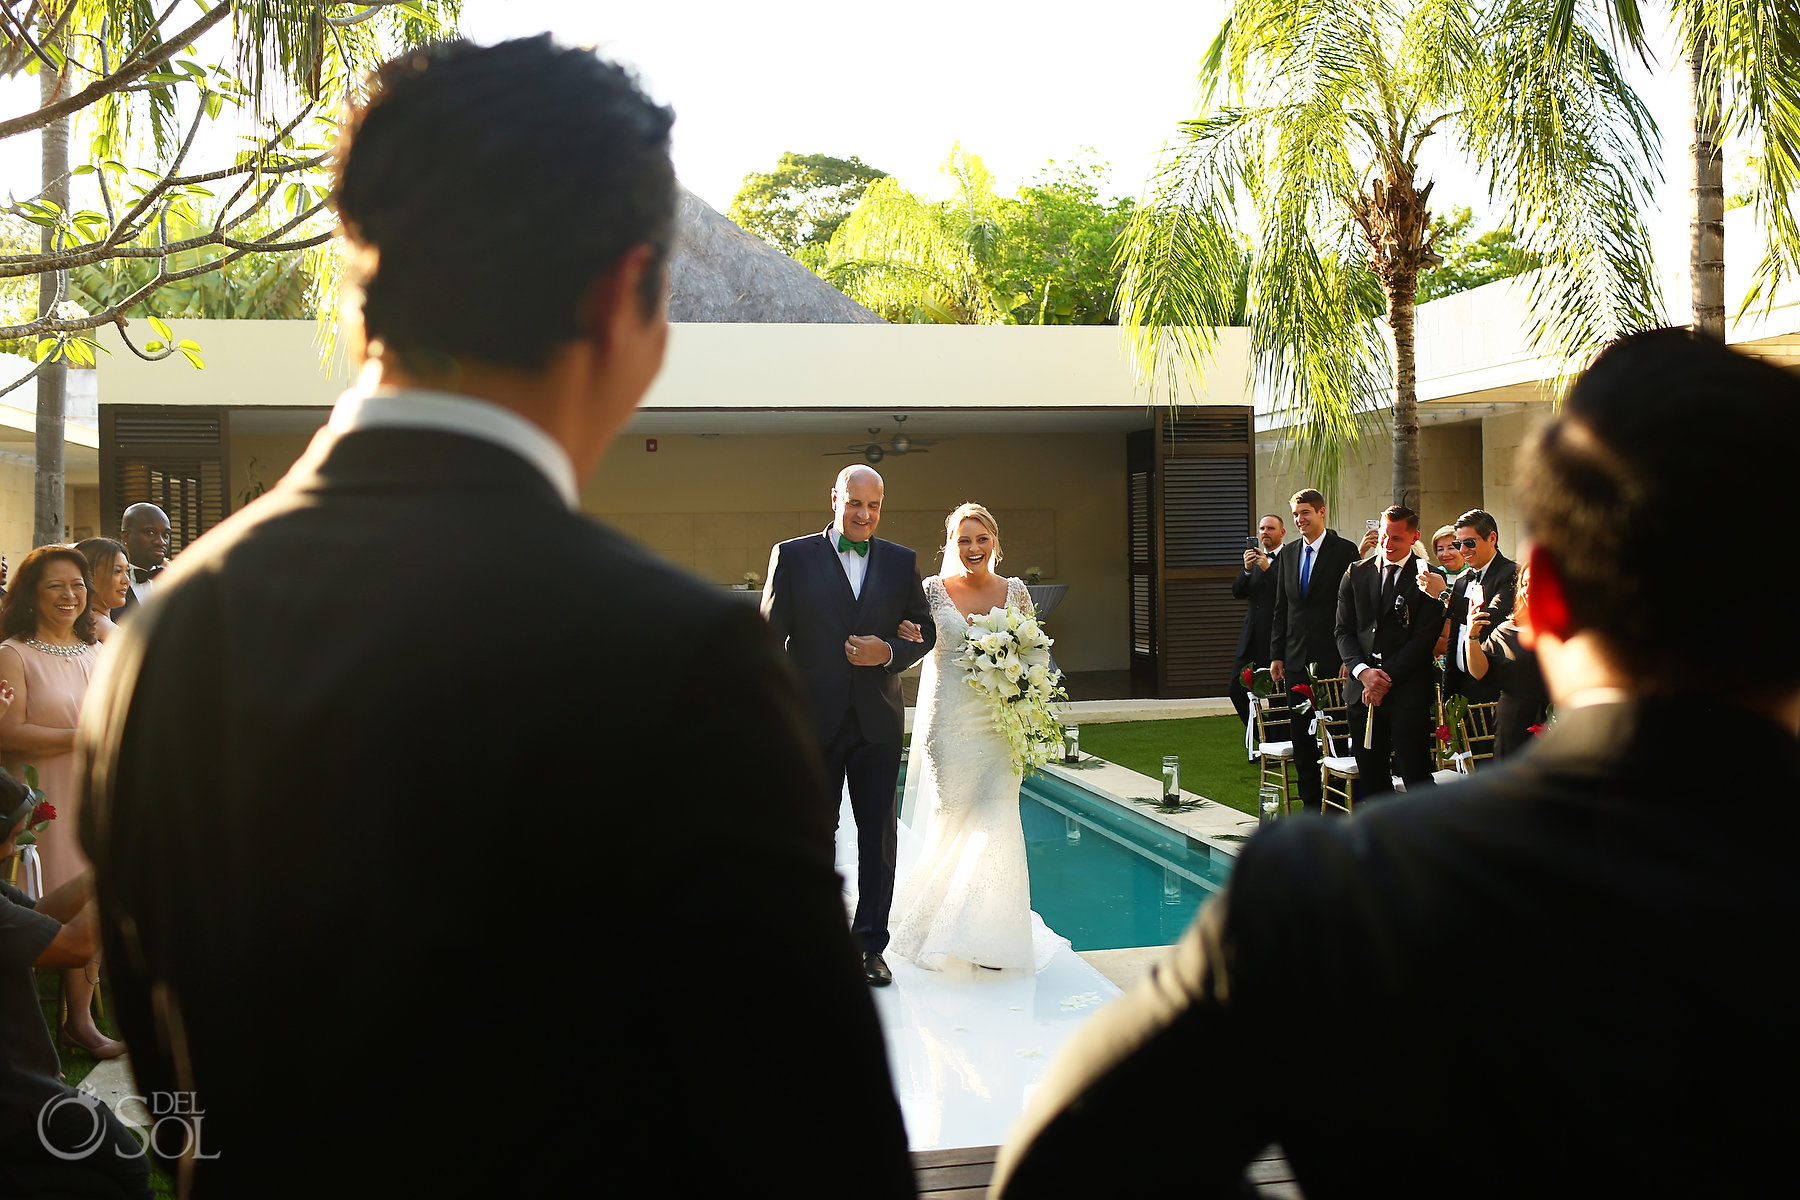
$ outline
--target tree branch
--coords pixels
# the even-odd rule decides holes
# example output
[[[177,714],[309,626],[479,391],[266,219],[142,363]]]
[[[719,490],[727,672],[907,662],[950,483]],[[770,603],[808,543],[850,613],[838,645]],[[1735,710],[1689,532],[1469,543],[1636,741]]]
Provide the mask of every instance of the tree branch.
[[[198,21],[133,62],[122,64],[117,72],[64,99],[17,117],[0,122],[0,139],[42,128],[63,117],[87,107],[106,95],[124,88],[163,64],[229,15],[232,10],[231,0],[221,0]]]

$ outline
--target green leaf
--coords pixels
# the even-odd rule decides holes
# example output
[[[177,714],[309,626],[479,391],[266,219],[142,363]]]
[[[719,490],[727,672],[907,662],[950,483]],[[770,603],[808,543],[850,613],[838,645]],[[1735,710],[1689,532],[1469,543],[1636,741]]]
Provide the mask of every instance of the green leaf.
[[[225,99],[224,94],[217,92],[210,92],[205,95],[204,108],[208,119],[216,120],[221,113]]]
[[[184,339],[177,343],[177,349],[184,350],[200,351],[201,347],[197,341],[190,339]]]
[[[68,360],[80,365],[91,366],[95,365],[95,359],[91,351],[84,343],[84,339],[74,338],[65,343],[65,353]]]
[[[33,361],[40,363],[45,361],[46,357],[54,352],[58,344],[58,340],[54,337],[44,337],[38,343],[33,352]]]
[[[143,348],[146,353],[153,354],[161,352],[165,347],[165,342],[157,340],[152,340],[145,343]]]
[[[160,318],[155,316],[146,318],[151,327],[165,342],[173,340],[172,331],[169,325]]]
[[[178,346],[178,350],[190,363],[196,370],[203,370],[205,367],[205,363],[201,355],[192,350]]]

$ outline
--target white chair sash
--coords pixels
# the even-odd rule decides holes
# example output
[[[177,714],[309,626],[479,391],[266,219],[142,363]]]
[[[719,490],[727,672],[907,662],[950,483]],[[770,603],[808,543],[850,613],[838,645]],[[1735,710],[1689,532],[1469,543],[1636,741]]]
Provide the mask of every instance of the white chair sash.
[[[29,898],[35,901],[43,898],[43,886],[41,860],[35,845],[28,844],[19,848],[21,857],[19,878],[20,890]]]

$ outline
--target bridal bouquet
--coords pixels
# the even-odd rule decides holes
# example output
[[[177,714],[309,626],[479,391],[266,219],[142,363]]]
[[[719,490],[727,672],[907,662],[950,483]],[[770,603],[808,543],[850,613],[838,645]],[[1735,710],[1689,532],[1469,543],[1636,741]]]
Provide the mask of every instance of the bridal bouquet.
[[[1054,759],[1060,751],[1062,735],[1061,723],[1050,707],[1055,700],[1067,698],[1060,684],[1061,674],[1051,666],[1049,647],[1054,643],[1032,616],[1008,607],[996,607],[987,614],[974,618],[952,658],[966,673],[968,682],[989,704],[997,727],[1010,746],[1015,762],[1023,773]]]

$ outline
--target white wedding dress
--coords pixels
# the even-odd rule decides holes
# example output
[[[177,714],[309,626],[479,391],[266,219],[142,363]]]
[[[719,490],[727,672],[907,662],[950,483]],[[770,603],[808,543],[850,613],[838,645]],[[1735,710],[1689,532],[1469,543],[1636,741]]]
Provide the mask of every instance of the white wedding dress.
[[[924,844],[918,859],[896,896],[889,951],[931,970],[968,965],[1018,972],[1041,971],[1066,941],[1047,929],[1030,907],[1029,881],[1020,811],[1020,777],[1007,742],[995,727],[987,701],[966,682],[965,673],[951,662],[969,625],[935,575],[923,584],[938,634],[934,651],[924,660],[906,781],[906,807]],[[1008,578],[1008,607],[1031,612],[1030,597],[1022,580]]]

